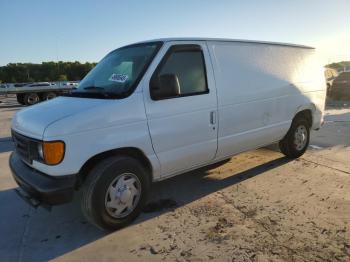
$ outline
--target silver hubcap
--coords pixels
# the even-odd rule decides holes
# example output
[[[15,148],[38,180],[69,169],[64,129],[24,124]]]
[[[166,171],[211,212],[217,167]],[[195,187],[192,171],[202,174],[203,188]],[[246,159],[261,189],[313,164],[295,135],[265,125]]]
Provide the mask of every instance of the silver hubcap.
[[[129,173],[124,173],[115,178],[109,186],[105,198],[105,207],[109,215],[116,218],[120,218],[125,217],[128,215],[134,210],[140,199],[141,191],[141,184],[138,178],[135,174]]]
[[[306,127],[302,125],[300,125],[296,130],[294,136],[294,143],[297,150],[300,151],[304,148],[307,142],[308,134]]]
[[[39,99],[38,95],[34,94],[30,94],[28,97],[28,103],[31,105],[36,103],[40,100]]]

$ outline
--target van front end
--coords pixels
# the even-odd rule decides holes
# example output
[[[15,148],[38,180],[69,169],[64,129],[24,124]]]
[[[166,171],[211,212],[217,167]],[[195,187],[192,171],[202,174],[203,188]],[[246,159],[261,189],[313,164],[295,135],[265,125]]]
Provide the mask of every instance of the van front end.
[[[57,205],[66,203],[72,201],[76,182],[76,175],[55,176],[51,176],[33,168],[33,161],[44,162],[52,165],[60,163],[64,156],[64,143],[55,141],[54,143],[50,142],[48,143],[22,135],[15,131],[12,131],[12,136],[15,146],[15,151],[10,155],[9,164],[14,179],[21,188],[15,191],[28,203],[35,207],[39,205]]]
[[[101,102],[76,98],[64,97],[58,98],[25,108],[16,113],[12,120],[11,134],[15,147],[14,151],[10,157],[9,164],[14,178],[20,187],[17,191],[21,197],[34,206],[43,205],[56,205],[66,203],[71,201],[73,197],[76,179],[79,168],[69,169],[71,166],[67,165],[71,143],[65,135],[50,137],[51,127],[54,123],[59,123],[73,115],[86,112],[89,109],[101,104]],[[61,133],[65,126],[66,130],[71,129],[72,124],[65,123],[59,128],[54,127],[54,130],[60,130]]]

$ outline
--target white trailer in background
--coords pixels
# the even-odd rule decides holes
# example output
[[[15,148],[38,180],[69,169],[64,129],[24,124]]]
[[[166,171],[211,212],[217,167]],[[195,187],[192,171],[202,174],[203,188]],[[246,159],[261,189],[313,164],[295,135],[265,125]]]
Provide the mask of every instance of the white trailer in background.
[[[57,82],[53,83],[45,82],[36,82],[38,83],[24,84],[9,84],[7,85],[3,84],[0,89],[0,95],[9,95],[13,94],[16,95],[18,103],[25,105],[32,105],[42,101],[48,100],[65,93],[69,92],[77,86],[77,82]]]

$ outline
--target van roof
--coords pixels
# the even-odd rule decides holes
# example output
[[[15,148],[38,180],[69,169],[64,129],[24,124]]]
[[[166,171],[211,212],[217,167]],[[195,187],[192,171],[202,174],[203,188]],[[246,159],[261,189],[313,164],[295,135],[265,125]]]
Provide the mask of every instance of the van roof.
[[[162,38],[144,41],[138,42],[141,43],[151,42],[158,41],[168,42],[171,41],[206,41],[227,42],[234,42],[249,43],[258,44],[275,45],[282,46],[295,47],[309,49],[315,49],[314,47],[306,46],[307,45],[302,45],[287,43],[276,42],[264,41],[255,40],[235,39],[215,38],[203,38],[197,37],[193,38],[187,37],[180,37],[178,38]]]

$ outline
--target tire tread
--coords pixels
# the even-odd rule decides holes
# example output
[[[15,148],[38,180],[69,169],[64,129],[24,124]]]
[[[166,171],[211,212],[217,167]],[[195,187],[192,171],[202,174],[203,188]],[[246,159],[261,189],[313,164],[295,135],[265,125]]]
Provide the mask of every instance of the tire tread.
[[[114,230],[124,226],[129,223],[137,217],[132,218],[128,221],[127,219],[120,225],[111,226],[106,224],[100,216],[94,212],[93,195],[98,183],[99,179],[104,175],[104,171],[117,162],[120,162],[120,164],[125,163],[132,161],[134,165],[138,165],[138,161],[133,158],[129,157],[119,156],[113,156],[102,160],[90,171],[86,179],[83,184],[82,188],[81,207],[83,214],[90,223],[103,230]],[[149,180],[147,176],[145,176],[147,186],[141,190],[143,190],[146,198],[147,198],[148,187],[149,185]],[[141,168],[145,172],[144,168],[139,164],[138,168]]]
[[[308,121],[304,117],[298,116],[297,117],[293,119],[291,126],[284,138],[279,142],[279,147],[281,152],[287,157],[293,159],[298,158],[305,153],[306,150],[309,144],[310,134],[310,125]],[[296,150],[293,146],[294,132],[295,128],[297,128],[299,124],[300,124],[303,123],[306,127],[308,131],[308,135],[307,142],[304,148],[300,151]]]

